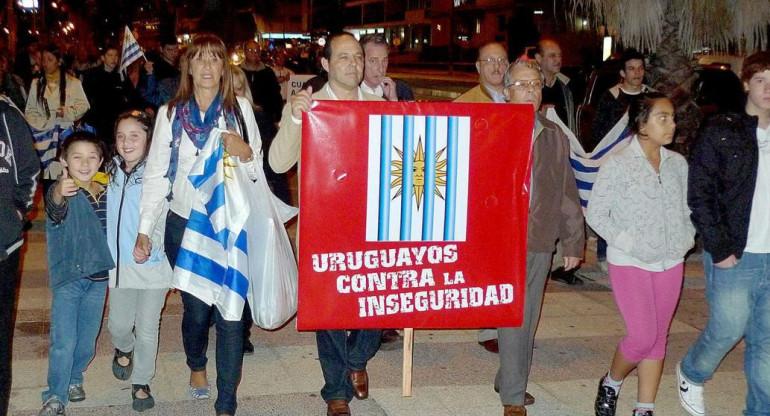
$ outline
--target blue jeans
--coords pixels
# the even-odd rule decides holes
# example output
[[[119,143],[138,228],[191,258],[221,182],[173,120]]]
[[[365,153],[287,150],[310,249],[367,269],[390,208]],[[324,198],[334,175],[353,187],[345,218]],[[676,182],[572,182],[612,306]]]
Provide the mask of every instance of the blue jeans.
[[[349,402],[354,396],[353,387],[348,374],[349,369],[359,371],[365,369],[368,361],[375,355],[379,348],[382,334],[382,330],[353,330],[349,331],[343,330],[326,330],[316,331],[316,336],[319,359],[322,368],[325,384],[321,391],[322,398],[327,402],[331,400],[344,400]]]
[[[94,281],[87,278],[79,278],[52,291],[52,298],[49,359],[47,381],[48,389],[41,394],[44,402],[53,395],[64,404],[68,403],[68,386],[83,383],[83,373],[94,356],[96,340],[100,329],[103,315],[108,280]]]
[[[216,340],[217,398],[215,404],[215,410],[217,414],[235,414],[237,406],[236,391],[240,380],[243,360],[243,321],[226,321],[221,315],[216,307],[208,305],[194,296],[182,291],[183,311],[182,330],[183,344],[187,358],[186,362],[191,371],[201,371],[206,370],[207,360],[206,354],[208,345],[210,323],[213,315],[217,335]],[[164,247],[170,264],[174,268],[179,251],[187,220],[173,212],[169,212],[166,224]]]
[[[706,277],[706,296],[710,311],[707,325],[693,345],[689,348],[682,361],[681,370],[687,378],[696,383],[702,383],[711,377],[726,354],[745,336],[746,348],[744,366],[748,387],[745,416],[770,416],[770,254],[744,253],[737,266],[727,269],[714,267],[710,253],[702,252]]]

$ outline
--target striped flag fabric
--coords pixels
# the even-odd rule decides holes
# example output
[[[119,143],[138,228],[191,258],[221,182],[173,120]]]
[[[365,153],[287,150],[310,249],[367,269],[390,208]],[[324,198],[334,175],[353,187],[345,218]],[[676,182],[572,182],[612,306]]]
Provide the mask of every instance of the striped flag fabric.
[[[446,116],[391,115],[371,115],[369,119],[369,162],[367,200],[367,241],[465,241],[467,228],[469,165],[470,117]]]
[[[222,130],[215,129],[193,165],[188,178],[197,192],[186,227],[174,272],[174,286],[191,294],[210,305],[216,305],[224,319],[233,321],[240,320],[249,288],[248,234],[245,228],[251,209],[242,176],[237,165],[230,162],[230,156],[226,160],[221,139]]]
[[[121,73],[125,71],[130,64],[142,57],[144,57],[143,51],[134,37],[128,26],[126,26],[124,30],[121,58],[120,71]]]
[[[628,114],[626,113],[598,144],[592,152],[586,152],[574,134],[560,119],[554,108],[548,108],[546,118],[556,123],[562,129],[569,139],[570,151],[570,162],[574,172],[577,183],[580,201],[583,208],[587,207],[591,191],[600,166],[606,158],[628,146],[631,141],[632,135],[628,128]]]
[[[57,124],[52,129],[45,131],[41,131],[30,127],[33,135],[33,143],[39,159],[41,163],[42,170],[45,171],[56,158],[62,131],[61,127]]]

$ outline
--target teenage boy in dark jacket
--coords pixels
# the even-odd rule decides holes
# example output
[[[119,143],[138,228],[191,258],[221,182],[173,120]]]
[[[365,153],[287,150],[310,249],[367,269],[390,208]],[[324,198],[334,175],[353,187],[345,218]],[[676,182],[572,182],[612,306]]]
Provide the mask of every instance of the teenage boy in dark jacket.
[[[0,231],[0,296],[0,415],[7,414],[11,382],[11,353],[14,315],[21,246],[23,242],[22,229],[25,215],[31,207],[40,168],[40,164],[32,144],[32,136],[22,113],[10,101],[6,96],[0,94]]]
[[[748,393],[744,416],[770,415],[770,401],[770,52],[765,51],[750,56],[744,60],[741,79],[747,98],[744,113],[729,113],[713,117],[702,130],[691,154],[688,189],[688,203],[692,211],[692,220],[703,241],[703,259],[706,278],[709,319],[706,327],[677,366],[680,404],[691,415],[704,415],[703,383],[711,377],[726,354],[744,337],[746,342],[745,365]]]

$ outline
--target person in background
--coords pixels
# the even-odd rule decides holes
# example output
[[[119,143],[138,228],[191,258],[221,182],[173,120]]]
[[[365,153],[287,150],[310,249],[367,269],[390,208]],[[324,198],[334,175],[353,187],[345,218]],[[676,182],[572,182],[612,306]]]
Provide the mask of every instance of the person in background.
[[[166,90],[162,89],[161,85],[165,80],[179,78],[180,74],[179,65],[180,50],[175,37],[171,36],[165,36],[161,38],[161,44],[158,52],[151,52],[146,55],[146,59],[144,67],[144,75],[140,85],[140,91],[145,100],[157,106],[161,106],[169,101],[176,89],[169,94]]]
[[[383,34],[369,34],[361,37],[360,42],[364,50],[365,58],[364,78],[361,84],[362,89],[366,92],[373,94],[382,96],[389,101],[414,101],[414,94],[410,86],[404,82],[399,80],[394,80],[387,76],[389,46]]]
[[[32,143],[32,135],[21,111],[12,104],[7,96],[0,95],[0,228],[2,232],[0,236],[0,416],[5,416],[8,411],[11,386],[11,371],[15,308],[18,292],[20,257],[24,240],[22,232],[27,213],[31,210],[40,169],[40,165]]]
[[[101,326],[108,281],[108,271],[115,266],[107,244],[105,231],[106,221],[106,188],[94,180],[103,162],[105,150],[102,141],[91,133],[80,131],[71,134],[63,144],[61,150],[62,175],[54,186],[50,187],[45,196],[47,218],[46,223],[47,252],[49,283],[52,294],[50,340],[48,363],[47,389],[42,394],[43,406],[37,416],[51,416],[64,415],[67,403],[86,400],[83,373],[94,356],[96,340]]]
[[[281,118],[281,111],[283,104],[283,100],[281,96],[281,87],[274,71],[270,68],[266,66],[261,57],[261,48],[258,42],[250,40],[244,44],[245,59],[241,66],[242,69],[246,75],[254,104],[259,105],[270,118],[271,122],[279,122]]]
[[[281,87],[281,95],[285,103],[288,98],[288,87],[291,76],[295,74],[293,70],[285,66],[287,58],[287,54],[285,50],[279,50],[276,54],[274,60],[274,64],[272,68]]]
[[[67,73],[63,66],[60,53],[54,45],[50,45],[42,52],[42,66],[44,74],[33,82],[25,109],[25,115],[30,126],[40,132],[52,132],[57,129],[62,130],[72,126],[89,110],[90,106],[80,81]],[[61,171],[61,164],[55,159],[58,143],[44,143],[36,143],[43,172],[42,181],[46,193],[50,185],[54,183]],[[51,137],[52,141],[58,141],[58,137]]]
[[[748,390],[744,416],[767,415],[770,410],[770,268],[770,165],[770,52],[764,51],[749,56],[743,62],[741,80],[747,97],[743,113],[734,112],[718,115],[710,119],[701,130],[690,155],[688,201],[695,227],[703,242],[703,259],[706,282],[706,298],[709,308],[708,322],[696,341],[691,345],[677,367],[678,390],[680,405],[693,416],[706,415],[703,393],[705,382],[711,378],[725,356],[743,337],[745,341],[744,369]]]
[[[503,81],[505,72],[508,66],[508,53],[501,43],[491,42],[482,46],[479,50],[479,58],[475,65],[480,76],[481,83],[457,98],[454,102],[502,103],[506,103],[503,91]],[[490,352],[495,353],[499,351],[497,330],[492,327],[479,330],[477,338],[480,345]],[[534,400],[528,395],[526,404],[532,404]]]
[[[476,63],[476,68],[480,77],[480,84],[466,92],[454,100],[454,102],[487,103],[505,103],[503,79],[505,72],[509,62],[508,54],[504,46],[497,42],[490,42],[483,45],[479,50],[478,59]]]
[[[561,72],[562,60],[562,53],[559,44],[551,39],[543,39],[538,43],[535,55],[535,59],[545,76],[545,82],[542,92],[542,101],[541,110],[545,111],[548,107],[553,107],[560,119],[571,131],[575,132],[576,125],[575,116],[575,106],[569,78]],[[575,275],[577,268],[566,271],[561,263],[562,254],[557,251],[552,266],[551,279],[570,285],[581,285],[584,281]]]
[[[134,85],[120,74],[118,68],[120,53],[117,46],[111,45],[106,45],[103,50],[102,58],[103,64],[88,71],[83,78],[83,88],[91,107],[82,120],[95,128],[100,138],[105,141],[106,146],[111,149],[114,144],[114,135],[115,121],[122,112],[132,109],[144,110],[152,106],[143,100]]]
[[[672,143],[676,127],[674,107],[670,99],[660,93],[645,93],[632,102],[629,109],[629,129],[635,135],[628,147],[611,156],[602,164],[592,190],[587,210],[587,222],[608,244],[609,277],[616,304],[624,320],[627,334],[616,349],[609,371],[600,381],[595,403],[595,415],[600,416],[614,416],[621,387],[626,376],[636,367],[638,377],[637,403],[632,416],[653,416],[654,404],[662,374],[669,328],[680,296],[684,270],[684,255],[693,247],[695,230],[689,217],[690,211],[686,203],[687,185],[687,163],[684,157],[663,147]]]
[[[0,54],[0,93],[11,99],[11,103],[19,109],[23,109],[25,107],[27,99],[27,93],[22,79],[18,76],[10,72],[11,68],[8,61],[8,57],[4,54]]]
[[[161,312],[171,284],[172,272],[163,249],[163,240],[165,225],[162,221],[157,222],[150,239],[156,243],[148,258],[135,258],[133,250],[137,235],[143,172],[151,140],[153,120],[149,114],[138,110],[133,110],[119,115],[115,127],[115,154],[107,169],[110,178],[107,187],[107,240],[116,266],[109,274],[109,309],[108,327],[114,351],[112,366],[113,375],[120,380],[131,380],[132,409],[140,412],[153,408],[155,403],[149,385],[155,373],[155,364],[158,347],[158,335]]]

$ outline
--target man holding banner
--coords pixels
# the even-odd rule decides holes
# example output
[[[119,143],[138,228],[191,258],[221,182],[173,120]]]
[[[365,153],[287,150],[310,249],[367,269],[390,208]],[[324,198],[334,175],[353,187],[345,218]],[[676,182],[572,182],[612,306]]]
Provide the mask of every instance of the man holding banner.
[[[332,35],[328,38],[323,54],[322,65],[329,75],[327,84],[319,91],[313,94],[312,89],[300,91],[292,96],[284,108],[279,127],[279,131],[270,148],[269,161],[271,168],[278,173],[286,172],[299,161],[302,129],[302,113],[311,110],[313,100],[383,101],[382,97],[366,93],[359,87],[363,78],[364,62],[363,49],[352,34],[344,32]],[[320,394],[327,403],[327,416],[337,416],[350,415],[349,403],[354,396],[359,399],[366,399],[368,395],[368,376],[366,370],[367,363],[376,353],[380,345],[381,330],[320,330],[316,331],[318,354],[325,382]]]
[[[526,287],[522,327],[498,328],[500,365],[495,381],[495,387],[499,392],[504,408],[504,416],[526,416],[525,395],[532,357],[534,337],[539,319],[545,284],[548,273],[555,241],[559,238],[564,258],[564,269],[569,270],[577,267],[582,257],[584,245],[584,230],[583,215],[573,171],[570,165],[568,140],[557,125],[539,115],[544,77],[537,64],[531,61],[517,61],[509,67],[504,77],[504,94],[508,103],[532,105],[536,115],[532,146],[530,190],[530,207],[528,223],[526,273]]]

